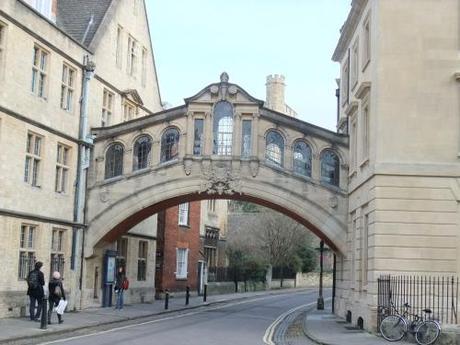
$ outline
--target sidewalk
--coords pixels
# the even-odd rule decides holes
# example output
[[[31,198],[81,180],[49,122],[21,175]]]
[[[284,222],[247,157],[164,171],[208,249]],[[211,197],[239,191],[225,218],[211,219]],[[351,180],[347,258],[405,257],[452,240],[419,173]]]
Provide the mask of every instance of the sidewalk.
[[[189,306],[185,306],[185,297],[178,297],[170,298],[168,311],[164,309],[164,300],[157,300],[150,304],[142,304],[126,305],[122,311],[116,310],[113,308],[92,308],[77,312],[71,312],[64,314],[64,324],[57,324],[57,318],[55,314],[53,316],[53,324],[49,325],[47,330],[40,330],[40,322],[33,322],[26,318],[18,318],[0,319],[0,344],[17,341],[23,339],[37,338],[37,337],[63,333],[125,321],[183,310],[198,308],[204,306],[227,302],[247,299],[253,297],[287,293],[291,293],[297,291],[310,290],[308,289],[288,289],[284,290],[276,290],[216,295],[208,296],[205,304],[202,296],[191,296]]]
[[[307,337],[319,344],[326,345],[387,345],[391,343],[382,338],[359,329],[358,328],[333,314],[329,310],[319,311],[316,310],[308,312],[304,324],[304,331]],[[408,344],[410,343],[402,341],[397,344]]]

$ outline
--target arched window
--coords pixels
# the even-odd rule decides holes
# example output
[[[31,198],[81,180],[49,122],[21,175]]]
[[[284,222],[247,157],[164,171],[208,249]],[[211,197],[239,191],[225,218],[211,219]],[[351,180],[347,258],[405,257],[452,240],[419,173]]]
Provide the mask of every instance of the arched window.
[[[168,128],[163,134],[161,140],[161,153],[160,162],[166,162],[177,158],[179,151],[179,131],[175,128]]]
[[[133,156],[133,171],[142,169],[147,168],[150,162],[150,157],[152,142],[149,136],[144,135],[137,139],[134,145]]]
[[[333,151],[329,150],[325,150],[321,155],[321,181],[335,186],[339,186],[339,176],[340,162],[338,156]]]
[[[294,144],[294,172],[306,176],[311,176],[312,152],[310,146],[306,142],[302,141],[296,141]]]
[[[265,156],[268,161],[277,165],[283,166],[284,162],[284,140],[280,133],[272,130],[267,133],[266,140],[266,149]]]
[[[213,119],[213,129],[214,137],[213,154],[224,155],[232,155],[233,124],[233,108],[232,104],[226,101],[221,101],[215,104]]]
[[[106,153],[105,160],[105,179],[112,178],[123,174],[123,159],[124,149],[122,145],[118,143],[115,143],[110,146]]]

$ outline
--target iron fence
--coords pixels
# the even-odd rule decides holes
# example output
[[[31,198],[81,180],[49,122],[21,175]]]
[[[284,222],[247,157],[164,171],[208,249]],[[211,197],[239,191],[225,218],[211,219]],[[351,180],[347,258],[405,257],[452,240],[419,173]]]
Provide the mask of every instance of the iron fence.
[[[389,315],[404,311],[406,303],[410,305],[410,311],[409,319],[413,320],[416,315],[423,319],[434,319],[444,323],[457,324],[459,281],[458,277],[451,276],[447,277],[443,276],[395,276],[385,275],[378,278],[378,294],[377,325],[378,329],[383,318]],[[429,308],[433,313],[426,313],[422,310]]]

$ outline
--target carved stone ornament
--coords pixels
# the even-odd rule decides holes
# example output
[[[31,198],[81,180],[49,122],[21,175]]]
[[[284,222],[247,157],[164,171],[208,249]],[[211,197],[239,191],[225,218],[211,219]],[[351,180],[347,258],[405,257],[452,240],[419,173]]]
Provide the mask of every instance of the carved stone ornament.
[[[101,202],[104,203],[108,202],[110,198],[110,192],[105,188],[104,188],[100,190],[99,197]]]
[[[329,202],[329,206],[334,209],[337,208],[338,204],[338,200],[337,196],[332,196],[331,198],[330,196]]]
[[[191,173],[193,162],[190,158],[184,158],[183,161],[184,169],[185,173],[187,176],[191,174]]]
[[[251,160],[249,163],[249,167],[251,172],[252,177],[254,177],[254,179],[257,175],[259,170],[259,162],[255,160]]]
[[[216,95],[218,94],[219,90],[218,86],[216,85],[212,85],[210,88],[210,90],[211,94]]]
[[[238,91],[236,87],[237,86],[231,85],[228,90],[229,94],[233,95],[237,94],[237,90]]]
[[[221,164],[215,163],[213,164],[209,161],[203,161],[202,168],[202,173],[204,180],[201,185],[200,193],[206,193],[210,195],[226,195],[241,194],[241,183],[239,174],[232,171],[231,164]]]

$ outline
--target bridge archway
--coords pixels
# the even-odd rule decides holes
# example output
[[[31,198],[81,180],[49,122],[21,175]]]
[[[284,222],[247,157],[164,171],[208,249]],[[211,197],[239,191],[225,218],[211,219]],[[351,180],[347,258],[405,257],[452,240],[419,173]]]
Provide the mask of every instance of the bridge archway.
[[[254,202],[277,210],[293,218],[324,239],[329,246],[338,252],[346,253],[347,216],[348,204],[346,189],[347,177],[348,138],[264,107],[264,102],[256,99],[239,86],[228,82],[228,76],[222,74],[220,83],[210,84],[193,97],[185,99],[185,105],[109,127],[92,129],[95,140],[94,154],[88,177],[87,206],[87,217],[88,229],[85,242],[85,257],[91,257],[95,249],[115,239],[141,221],[163,209],[183,202],[213,198],[237,199]],[[225,144],[232,146],[222,151],[216,150],[214,118],[215,104],[223,100],[231,104],[233,113],[231,142]],[[133,170],[133,144],[140,135],[148,135],[152,140],[148,167],[140,170]],[[106,178],[106,153],[108,146],[118,142],[123,143],[124,150],[118,175]],[[309,173],[303,174],[296,170],[296,158],[295,145],[300,139],[309,145],[311,154]],[[266,133],[272,131],[281,132],[284,142],[279,147],[283,160],[273,160],[267,146]],[[326,149],[335,152],[338,160],[332,170],[321,161],[321,153]],[[166,128],[178,128],[178,137],[167,148],[163,137]],[[164,149],[169,150],[165,160]]]

